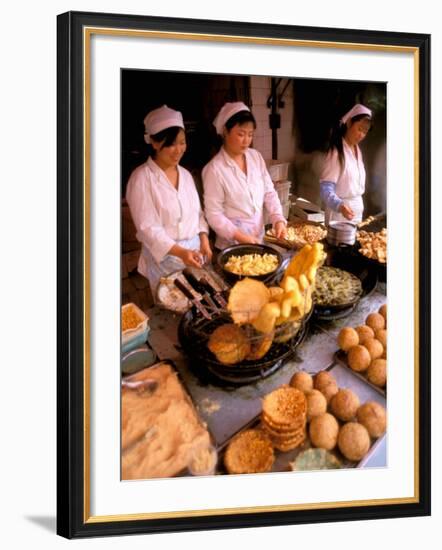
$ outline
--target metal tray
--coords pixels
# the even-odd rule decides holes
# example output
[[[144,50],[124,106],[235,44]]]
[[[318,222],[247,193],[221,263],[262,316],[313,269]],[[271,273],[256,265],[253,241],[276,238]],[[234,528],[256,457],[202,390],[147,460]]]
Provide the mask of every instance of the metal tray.
[[[367,401],[376,401],[386,408],[386,398],[364,379],[353,375],[356,374],[348,368],[339,364],[334,364],[325,369],[333,374],[340,388],[349,388],[357,394],[362,404]],[[370,449],[360,462],[352,462],[344,458],[337,448],[330,451],[339,461],[344,469],[353,468],[382,467],[386,467],[386,433],[378,439],[373,440]],[[306,442],[297,448],[287,452],[282,452],[275,449],[275,461],[270,472],[282,472],[293,471],[290,465],[302,451],[311,448],[311,445],[307,435]],[[227,474],[224,465],[224,455],[228,445],[233,438],[240,433],[248,429],[258,427],[260,423],[260,415],[258,415],[240,430],[236,433],[218,448],[218,466],[217,473],[222,474]],[[344,423],[338,420],[340,424]],[[373,466],[369,465],[373,462]]]
[[[124,381],[136,381],[142,372],[147,372],[162,364],[166,364],[170,366],[172,370],[176,373],[178,382],[181,384],[185,397],[189,404],[193,409],[195,415],[201,425],[208,433],[211,445],[215,449],[216,449],[214,436],[207,424],[201,417],[198,408],[193,400],[183,379],[175,364],[172,360],[166,359],[157,362],[133,374],[124,377]],[[173,477],[180,477],[190,475],[192,475],[187,466],[185,468],[176,473]],[[120,462],[122,455],[122,451],[120,451]],[[139,478],[142,479],[155,479],[153,478]],[[120,438],[121,436],[121,423],[120,425]]]
[[[377,386],[368,380],[367,376],[363,373],[357,372],[350,368],[347,362],[347,357],[346,353],[342,350],[335,351],[334,357],[337,363],[350,372],[354,376],[364,381],[368,385],[370,386],[376,391],[385,397],[387,392],[386,391],[386,387],[384,388]]]

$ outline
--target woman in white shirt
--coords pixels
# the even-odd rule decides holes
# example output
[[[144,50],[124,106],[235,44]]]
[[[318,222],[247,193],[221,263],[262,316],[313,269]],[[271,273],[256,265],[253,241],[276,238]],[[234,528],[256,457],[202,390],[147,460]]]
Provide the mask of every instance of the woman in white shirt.
[[[208,227],[206,223],[192,176],[179,163],[186,149],[186,143],[183,119],[181,113],[164,106],[150,112],[144,120],[146,142],[151,144],[153,152],[146,162],[136,168],[132,173],[128,182],[126,197],[136,229],[137,239],[143,244],[137,270],[148,279],[153,293],[155,294],[160,277],[188,266],[200,267],[205,260],[210,261],[212,254],[208,239]]]
[[[204,189],[204,207],[207,220],[217,236],[215,246],[220,249],[238,243],[261,243],[264,235],[264,207],[267,212],[277,237],[286,237],[286,221],[283,215],[281,204],[261,154],[250,147],[256,125],[255,119],[247,106],[243,102],[225,103],[213,123],[218,134],[223,137],[223,144],[220,150],[204,168],[202,174]]]
[[[372,114],[371,110],[361,104],[357,104],[341,118],[339,127],[332,133],[331,145],[327,154],[320,178],[320,194],[325,207],[325,221],[327,225],[332,221],[350,221],[357,223],[361,221],[364,207],[362,197],[365,191],[365,184],[366,174],[362,155],[359,144],[366,136],[371,126]]]

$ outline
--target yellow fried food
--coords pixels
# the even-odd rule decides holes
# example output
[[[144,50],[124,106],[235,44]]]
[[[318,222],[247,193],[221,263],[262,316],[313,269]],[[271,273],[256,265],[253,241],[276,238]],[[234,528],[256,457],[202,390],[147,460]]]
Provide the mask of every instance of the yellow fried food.
[[[286,292],[299,290],[299,285],[297,280],[293,277],[287,274],[286,278],[285,276],[281,285],[284,291]]]
[[[301,273],[299,277],[299,286],[302,291],[306,290],[307,289],[309,285],[309,281],[306,275],[302,273]]]
[[[309,254],[312,249],[312,245],[305,245],[300,251],[300,252],[293,257],[285,272],[285,276],[292,276],[298,278],[302,271],[302,267]]]
[[[274,332],[268,334],[264,334],[259,337],[253,339],[251,343],[251,349],[250,353],[246,356],[246,360],[251,360],[255,361],[261,359],[269,350],[273,342]]]
[[[304,371],[297,371],[292,377],[289,383],[290,386],[300,390],[305,393],[313,389],[313,379],[311,375]]]
[[[344,351],[348,351],[350,348],[359,344],[359,337],[357,331],[351,327],[343,327],[338,335],[337,341],[340,348]]]
[[[217,328],[210,336],[208,343],[208,348],[216,357],[218,361],[224,364],[235,364],[244,360],[251,350],[250,342],[246,334],[241,327],[233,324],[226,324]]]
[[[244,275],[248,276],[263,275],[276,270],[278,266],[278,257],[273,254],[245,254],[247,255],[237,256],[234,255],[230,256],[223,269],[238,275]]]
[[[276,301],[279,303],[282,298],[283,293],[284,295],[284,290],[282,287],[278,286],[270,286],[272,287],[268,287],[268,289],[270,293],[270,301]]]
[[[280,316],[281,309],[278,303],[274,302],[267,302],[261,309],[256,319],[251,323],[256,330],[262,333],[267,334],[273,331],[275,324],[276,319]]]
[[[348,460],[355,461],[361,460],[368,451],[370,447],[370,437],[368,431],[363,425],[357,422],[348,422],[340,430],[338,438],[338,446],[340,451]]]
[[[381,436],[385,433],[387,421],[385,408],[380,404],[374,401],[368,401],[359,407],[357,414],[358,422],[365,426],[370,436],[374,438],[377,438]]]
[[[263,306],[269,302],[270,298],[270,292],[263,282],[248,278],[245,278],[234,285],[230,291],[227,308],[230,313],[233,320],[236,324],[252,323],[258,316]]]
[[[273,465],[274,459],[274,453],[272,445],[269,438],[264,431],[256,429],[251,429],[242,432],[231,441],[227,448],[224,459],[224,463],[229,474],[259,473],[269,471]]]

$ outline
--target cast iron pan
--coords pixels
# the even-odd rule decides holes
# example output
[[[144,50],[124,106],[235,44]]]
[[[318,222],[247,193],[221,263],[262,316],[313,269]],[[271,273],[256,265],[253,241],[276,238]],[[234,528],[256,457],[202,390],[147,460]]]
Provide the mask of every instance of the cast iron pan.
[[[326,248],[327,257],[324,265],[338,268],[348,272],[354,275],[360,279],[362,287],[362,292],[360,296],[349,302],[337,305],[319,305],[315,304],[313,315],[317,318],[337,318],[350,313],[362,298],[371,294],[376,287],[378,280],[378,272],[377,267],[366,261],[366,258],[359,253],[354,246],[342,246],[336,247],[328,245]]]
[[[224,278],[232,284],[243,278],[248,277],[262,281],[266,283],[270,283],[276,280],[282,269],[283,263],[283,258],[280,252],[271,246],[260,244],[238,244],[226,248],[219,253],[217,257],[217,264]],[[227,262],[230,256],[242,256],[248,254],[272,254],[276,256],[278,260],[278,267],[273,271],[269,273],[261,275],[238,275],[226,270],[224,266]]]

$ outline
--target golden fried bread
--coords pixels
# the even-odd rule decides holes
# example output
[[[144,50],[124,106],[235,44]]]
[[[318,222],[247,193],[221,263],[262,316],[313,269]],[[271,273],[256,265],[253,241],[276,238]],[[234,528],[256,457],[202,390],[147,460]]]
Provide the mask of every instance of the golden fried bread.
[[[306,415],[306,399],[302,391],[289,386],[282,386],[264,397],[262,410],[265,417],[276,425],[289,426],[293,426],[299,419]]]
[[[250,429],[242,432],[231,441],[228,446],[224,458],[224,464],[229,474],[260,473],[270,471],[274,461],[274,451],[270,439],[262,430],[256,429]]]
[[[222,364],[235,364],[244,360],[251,351],[250,341],[246,333],[239,326],[232,324],[225,324],[215,329],[215,330],[210,336],[208,343],[208,348]]]

